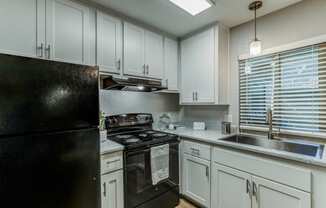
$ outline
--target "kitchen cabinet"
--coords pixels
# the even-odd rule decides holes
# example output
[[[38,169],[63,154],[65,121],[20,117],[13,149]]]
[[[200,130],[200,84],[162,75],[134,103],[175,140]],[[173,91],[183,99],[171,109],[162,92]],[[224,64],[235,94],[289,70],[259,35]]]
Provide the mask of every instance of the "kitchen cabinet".
[[[250,174],[244,172],[214,163],[212,166],[212,207],[217,208],[251,208],[251,188],[250,190],[251,182],[251,178]]]
[[[120,74],[122,66],[122,21],[119,19],[110,16],[99,11],[97,11],[97,64],[101,72],[105,72],[109,73]]]
[[[139,27],[129,23],[124,23],[124,74],[132,76],[138,76],[146,78],[161,79],[163,78],[163,67],[164,63],[163,56],[163,38],[162,36]]]
[[[89,8],[80,4],[71,1],[63,0],[46,0],[46,45],[45,49],[46,57],[53,60],[67,62],[82,64],[90,64],[90,33]]]
[[[276,207],[281,208],[311,208],[311,194],[294,188],[255,176],[249,174],[235,169],[220,165],[214,163],[212,173],[212,207],[221,208],[272,208]]]
[[[180,103],[185,105],[190,104],[199,105],[203,104],[208,105],[228,104],[228,86],[229,84],[228,53],[229,29],[221,25],[217,25],[215,26],[181,41],[181,80]]]
[[[145,63],[144,65],[145,60],[144,56],[145,56],[144,46],[145,40],[144,35],[145,31],[141,28],[137,26],[128,23],[124,23],[124,74],[128,75],[139,76],[144,76],[145,74]]]
[[[101,179],[102,187],[101,185],[102,201],[102,208],[123,208],[123,174],[122,170],[120,170],[115,172],[104,175],[102,175]]]
[[[210,201],[210,162],[190,155],[184,155],[183,160],[183,172],[183,194],[195,201],[206,207],[209,207]]]
[[[83,64],[89,64],[90,60],[89,13],[89,8],[74,2],[66,0],[33,0],[29,1],[14,0],[6,1],[1,5],[0,12],[0,24],[3,28],[0,35],[0,48],[1,52],[11,54],[32,57],[37,57],[59,61]]]
[[[253,204],[252,208],[276,208],[274,207],[281,208],[311,208],[311,194],[303,191],[268,180],[258,177],[252,176],[253,190]]]
[[[210,146],[198,143],[188,141],[184,141],[183,144],[182,179],[182,193],[186,196],[192,200],[205,207],[210,207],[210,181],[211,183],[210,176]]]
[[[32,0],[28,1],[16,0],[11,0],[9,1],[2,1],[0,8],[0,23],[1,27],[0,38],[0,52],[8,54],[32,57],[42,57],[45,41],[45,0]]]
[[[123,159],[122,152],[115,152],[113,153],[101,155],[101,200],[102,208],[124,208],[124,190],[123,177]]]
[[[165,37],[164,42],[164,80],[163,84],[164,84],[168,91],[173,91],[177,92],[179,90],[178,81],[178,77],[179,75],[178,70],[179,66],[178,61],[179,58],[178,53],[178,42],[174,40]]]
[[[272,208],[276,207],[281,208],[311,208],[311,187],[312,175],[310,170],[293,165],[269,159],[257,157],[235,151],[215,147],[213,151],[212,178],[211,187],[212,191],[211,194],[212,198],[211,203],[212,207],[221,208]]]

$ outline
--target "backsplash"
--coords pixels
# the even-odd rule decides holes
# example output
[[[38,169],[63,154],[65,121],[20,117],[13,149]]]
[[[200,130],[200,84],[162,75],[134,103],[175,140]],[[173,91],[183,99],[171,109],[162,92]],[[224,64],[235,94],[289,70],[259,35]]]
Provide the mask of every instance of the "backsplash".
[[[179,94],[155,93],[137,92],[115,91],[100,90],[100,109],[107,115],[111,115],[127,113],[149,113],[153,114],[154,122],[154,126],[158,127],[159,119],[161,115],[166,114],[171,118],[171,122],[179,122],[184,125],[191,128],[194,121],[201,121],[205,122],[208,129],[220,129],[221,125],[221,122],[228,119],[228,106],[179,106]]]
[[[183,106],[180,111],[180,117],[185,125],[188,127],[192,127],[192,123],[196,121],[201,122],[205,122],[208,129],[220,129],[221,127],[221,122],[227,120],[228,118],[228,106]]]
[[[111,115],[127,113],[152,113],[154,118],[154,125],[157,125],[160,116],[165,113],[169,114],[171,118],[171,122],[176,122],[180,120],[180,113],[179,98],[178,94],[156,93],[136,92],[118,91],[114,91],[100,90],[100,109],[107,115]]]

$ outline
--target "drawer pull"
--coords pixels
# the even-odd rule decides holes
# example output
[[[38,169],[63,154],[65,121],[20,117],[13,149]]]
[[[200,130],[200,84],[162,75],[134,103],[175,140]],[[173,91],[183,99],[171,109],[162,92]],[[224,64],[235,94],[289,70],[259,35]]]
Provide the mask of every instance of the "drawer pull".
[[[108,165],[112,163],[120,162],[120,159],[116,159],[118,160],[107,161],[106,164],[108,164]]]
[[[106,183],[103,183],[103,194],[105,198],[106,195]]]
[[[247,192],[246,190],[247,194],[251,195],[250,196],[250,198],[252,193],[251,189],[251,185],[249,180],[246,180],[246,183],[247,187],[246,188]]]
[[[253,186],[252,194],[255,198],[258,203],[257,187],[257,186],[255,182],[254,181],[252,186]]]
[[[192,150],[192,154],[194,154],[198,156],[200,155],[200,150],[199,149],[191,148],[189,149]]]

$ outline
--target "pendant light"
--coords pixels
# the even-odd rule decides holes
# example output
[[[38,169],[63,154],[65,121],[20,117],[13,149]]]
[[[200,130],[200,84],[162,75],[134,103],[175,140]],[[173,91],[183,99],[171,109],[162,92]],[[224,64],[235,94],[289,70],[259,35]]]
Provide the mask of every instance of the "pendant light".
[[[257,10],[261,8],[263,4],[262,1],[258,0],[260,1],[256,1],[252,2],[249,6],[249,9],[250,11],[254,11],[254,16],[255,14],[254,21],[254,32],[255,36],[254,40],[250,43],[250,54],[251,56],[255,56],[259,55],[262,51],[262,43],[257,37]]]

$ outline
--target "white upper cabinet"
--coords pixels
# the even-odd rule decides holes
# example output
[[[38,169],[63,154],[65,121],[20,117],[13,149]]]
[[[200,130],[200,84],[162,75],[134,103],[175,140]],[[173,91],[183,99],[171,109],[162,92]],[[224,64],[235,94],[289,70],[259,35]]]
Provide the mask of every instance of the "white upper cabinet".
[[[7,0],[5,1],[1,1],[0,10],[0,23],[1,27],[0,38],[0,52],[2,53],[25,56],[34,57],[42,57],[43,53],[43,49],[45,46],[45,36],[44,30],[45,24],[45,0],[31,0],[27,1],[17,0]]]
[[[221,25],[217,25],[200,33],[194,35],[186,39],[181,42],[181,90],[180,103],[183,104],[207,105],[228,104],[228,93],[229,75],[228,62],[229,30]]]
[[[165,83],[163,82],[170,92],[171,91],[177,91],[179,90],[178,83],[178,57],[178,42],[174,40],[167,38],[165,38],[164,43],[164,79]]]
[[[162,79],[163,77],[164,62],[163,57],[163,38],[162,36],[155,33],[149,31],[145,31],[145,56],[146,72],[146,76],[151,78]]]
[[[140,76],[144,76],[145,74],[145,63],[144,65],[145,60],[144,56],[145,52],[144,50],[145,42],[145,37],[144,30],[141,28],[137,26],[128,23],[124,23],[124,74],[129,75]]]
[[[185,103],[192,103],[196,100],[194,95],[197,88],[197,86],[196,88],[197,82],[195,82],[195,78],[193,77],[196,71],[194,70],[197,63],[191,60],[193,55],[194,42],[192,38],[190,38],[181,42],[181,83],[180,100],[182,104]]]
[[[102,72],[106,72],[111,73],[120,74],[121,70],[122,60],[122,21],[116,18],[110,16],[98,11],[97,14],[97,64]]]
[[[47,57],[53,60],[67,62],[82,64],[90,64],[90,25],[89,8],[74,2],[66,0],[46,0],[46,42],[47,42],[45,50]]]
[[[163,67],[164,63],[163,56],[163,37],[155,33],[151,32],[139,27],[129,23],[124,23],[124,73],[125,75],[145,77],[145,78],[162,79],[163,77]]]

